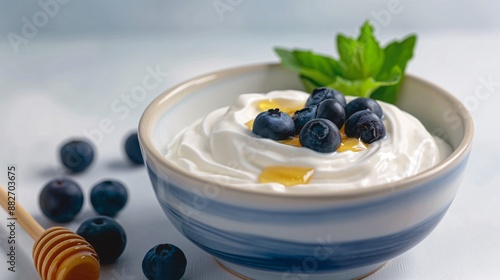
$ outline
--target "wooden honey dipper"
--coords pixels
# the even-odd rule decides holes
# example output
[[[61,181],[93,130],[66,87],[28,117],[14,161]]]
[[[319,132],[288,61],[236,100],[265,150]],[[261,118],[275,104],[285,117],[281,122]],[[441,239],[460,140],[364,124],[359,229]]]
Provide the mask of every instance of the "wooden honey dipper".
[[[21,226],[31,237],[35,241],[32,254],[35,267],[39,274],[42,280],[98,280],[100,268],[98,256],[92,246],[82,237],[63,227],[54,227],[44,230],[34,218],[16,201],[15,208],[15,215],[13,216]],[[8,192],[0,185],[0,205],[8,212],[10,212],[8,208]]]

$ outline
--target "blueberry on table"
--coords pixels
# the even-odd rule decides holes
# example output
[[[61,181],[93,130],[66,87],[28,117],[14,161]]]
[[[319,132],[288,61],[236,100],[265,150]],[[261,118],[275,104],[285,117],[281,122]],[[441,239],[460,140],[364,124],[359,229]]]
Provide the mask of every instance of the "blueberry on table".
[[[313,150],[318,152],[325,153],[331,153],[336,151],[340,145],[341,141],[341,136],[339,130],[335,124],[330,121],[326,119],[314,119],[305,124],[299,135],[299,140],[302,146]]]
[[[44,186],[39,196],[39,204],[42,211],[46,217],[55,222],[63,223],[71,221],[80,211],[83,205],[84,197],[81,187],[75,182],[67,178],[59,178],[49,182],[49,183]]]
[[[113,219],[105,216],[98,216],[85,220],[75,232],[82,237],[93,246],[99,258],[100,264],[108,264],[112,263],[121,255],[125,248],[126,244],[126,236],[125,231],[121,225]]]
[[[262,112],[258,114],[254,121],[252,131],[256,134],[264,138],[269,138],[275,140],[283,140],[287,139],[295,134],[295,125],[293,119],[287,114],[277,109],[270,109],[267,111]]]
[[[359,138],[366,143],[370,144],[385,137],[386,133],[385,127],[382,121],[376,114],[369,110],[363,110],[355,113],[349,117],[345,124],[345,134],[349,137]]]
[[[63,165],[72,172],[76,173],[84,171],[92,163],[94,156],[94,150],[91,144],[84,140],[73,140],[66,143],[61,147],[60,152],[60,158]]]
[[[91,203],[97,213],[101,215],[113,217],[124,207],[126,203],[128,198],[128,194],[125,186],[121,183],[115,180],[105,180],[93,186],[91,191],[90,196]]]
[[[344,108],[337,100],[333,99],[328,99],[323,101],[319,104],[317,109],[316,118],[320,118],[327,119],[334,123],[337,127],[339,129],[345,124],[346,116]]]
[[[346,117],[347,119],[353,114],[356,112],[368,109],[369,110],[376,114],[379,118],[383,118],[383,111],[381,107],[376,100],[375,100],[371,98],[365,98],[359,97],[349,102],[345,107]]]
[[[142,267],[143,272],[147,279],[152,280],[176,280],[181,279],[185,272],[187,261],[184,254],[181,249],[171,244],[159,244],[150,249],[143,258]]]
[[[127,156],[134,164],[138,164],[139,165],[144,163],[140,146],[137,133],[132,133],[132,134],[128,136],[125,142],[125,151]]]
[[[292,117],[295,127],[295,134],[299,134],[303,126],[309,121],[315,118],[317,109],[317,108],[316,104],[312,106],[303,108],[303,109],[296,111]]]
[[[346,100],[343,94],[340,92],[336,90],[326,87],[321,87],[313,90],[313,91],[309,97],[306,102],[306,107],[309,106],[316,105],[327,99],[334,99],[338,101],[342,106],[346,106]]]

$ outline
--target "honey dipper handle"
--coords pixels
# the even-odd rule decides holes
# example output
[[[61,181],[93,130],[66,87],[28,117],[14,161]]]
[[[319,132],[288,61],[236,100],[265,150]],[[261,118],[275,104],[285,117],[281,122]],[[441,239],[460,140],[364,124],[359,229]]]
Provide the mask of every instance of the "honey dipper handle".
[[[23,229],[30,235],[33,240],[37,241],[44,231],[44,230],[39,224],[20,204],[17,200],[17,197],[15,197],[15,204],[12,206],[15,206],[14,215],[13,217],[18,219],[16,221],[20,224]],[[0,205],[4,208],[7,213],[10,213],[8,206],[9,206],[9,197],[7,192],[5,188],[0,185]]]

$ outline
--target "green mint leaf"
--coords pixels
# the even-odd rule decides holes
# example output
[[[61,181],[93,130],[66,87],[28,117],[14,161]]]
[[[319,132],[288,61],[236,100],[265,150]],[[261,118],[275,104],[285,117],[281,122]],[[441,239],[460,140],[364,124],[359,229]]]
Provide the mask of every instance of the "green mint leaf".
[[[307,50],[294,50],[292,51],[281,48],[275,48],[275,51],[281,59],[283,66],[295,72],[299,73],[299,75],[304,77],[317,84],[327,84],[333,81],[334,77],[338,75],[339,69],[338,63],[330,57],[319,55]]]
[[[342,71],[341,76],[345,78],[353,80],[358,79],[365,79],[371,77],[376,77],[379,73],[384,63],[384,51],[380,46],[373,34],[373,27],[367,22],[361,27],[361,32],[357,40],[345,36],[341,34],[337,36],[337,45],[340,58],[340,64]]]
[[[395,104],[396,103],[401,83],[397,83],[397,84],[390,86],[385,87],[381,87],[375,90],[370,96],[371,98],[386,102],[391,104]],[[404,81],[402,77],[400,81]]]
[[[275,48],[275,52],[281,59],[282,66],[298,73],[306,91],[310,92],[315,88],[325,86],[337,89],[347,95],[369,97],[392,103],[396,102],[398,93],[404,78],[404,72],[407,64],[413,55],[413,51],[416,41],[416,36],[412,35],[401,41],[395,41],[382,48],[374,36],[372,24],[365,22],[361,28],[358,38],[350,38],[341,34],[337,35],[337,48],[339,55],[339,60],[326,56],[314,53],[308,50],[289,50],[282,48]]]
[[[361,72],[360,60],[357,56],[359,55],[359,51],[357,49],[359,48],[358,44],[354,39],[346,37],[340,34],[337,37],[337,47],[340,58],[341,76],[347,79],[354,79],[361,78],[364,76]]]
[[[373,92],[377,89],[384,86],[386,87],[398,84],[402,78],[402,74],[399,68],[395,67],[392,72],[392,74],[387,79],[383,80],[376,80],[371,77],[364,79],[353,80],[345,79],[339,76],[334,82],[327,85],[327,86],[338,90],[346,95],[350,95],[364,97],[370,97]]]
[[[389,44],[384,48],[385,60],[381,71],[379,77],[381,77],[385,74],[389,74],[393,68],[393,67],[398,66],[404,73],[408,61],[412,58],[413,54],[413,50],[416,42],[416,36],[412,35],[400,42],[394,41]]]
[[[387,79],[391,72],[396,66],[403,74],[409,60],[413,57],[413,52],[416,41],[416,36],[412,35],[399,42],[397,41],[392,42],[384,48],[385,57],[386,57],[381,71],[378,76],[379,79]],[[403,76],[402,79],[395,85],[378,88],[370,97],[376,99],[391,103],[396,103],[398,93],[404,78]]]

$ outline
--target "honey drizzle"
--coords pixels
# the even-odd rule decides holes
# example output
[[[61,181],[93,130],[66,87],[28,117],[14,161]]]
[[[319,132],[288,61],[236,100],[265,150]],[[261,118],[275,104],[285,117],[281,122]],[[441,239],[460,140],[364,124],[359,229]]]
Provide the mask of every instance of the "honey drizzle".
[[[270,166],[264,168],[259,177],[259,183],[280,183],[287,187],[296,185],[301,184],[308,184],[311,179],[314,172],[314,168],[305,167],[289,166]]]
[[[254,119],[252,119],[248,121],[245,123],[245,126],[251,130],[253,129]]]
[[[278,99],[269,99],[261,101],[257,106],[257,109],[261,112],[271,109],[279,108],[280,110],[281,111],[286,113],[291,116],[298,110],[299,110],[305,107],[302,103],[300,106],[289,106],[289,104],[287,104],[288,100]]]

